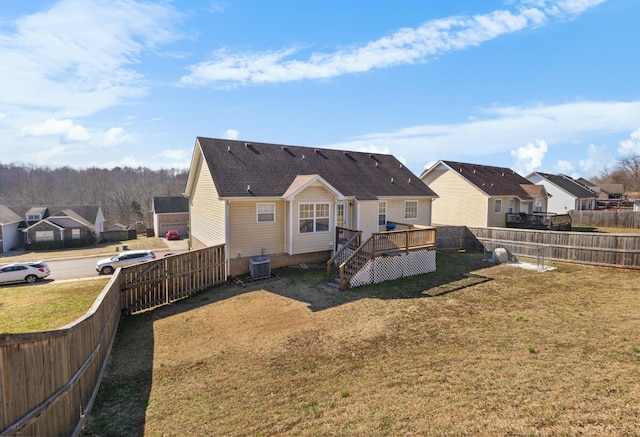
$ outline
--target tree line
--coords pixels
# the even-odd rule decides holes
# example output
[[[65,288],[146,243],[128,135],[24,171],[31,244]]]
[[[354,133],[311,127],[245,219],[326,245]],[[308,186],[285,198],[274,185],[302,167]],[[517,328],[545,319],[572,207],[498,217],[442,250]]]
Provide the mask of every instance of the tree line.
[[[10,207],[22,207],[57,205],[96,205],[101,207],[105,217],[106,227],[116,222],[131,226],[141,221],[148,227],[152,227],[152,201],[154,197],[171,196],[181,196],[185,189],[189,170],[169,169],[153,170],[143,167],[136,168],[118,167],[111,169],[98,168],[76,169],[69,167],[53,168],[24,166],[0,163],[0,203]]]
[[[611,183],[623,184],[625,188],[625,193],[636,193],[640,192],[640,154],[634,154],[620,159],[610,168],[606,168],[600,172],[598,176],[594,178],[593,182],[600,184]]]

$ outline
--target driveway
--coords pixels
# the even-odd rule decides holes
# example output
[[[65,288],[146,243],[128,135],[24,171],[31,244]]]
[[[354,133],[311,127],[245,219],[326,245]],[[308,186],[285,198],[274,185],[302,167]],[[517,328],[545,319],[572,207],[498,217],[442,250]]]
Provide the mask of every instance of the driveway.
[[[188,240],[186,239],[174,240],[168,240],[165,238],[161,238],[164,243],[165,243],[167,247],[169,252],[178,251],[182,252],[188,250]]]

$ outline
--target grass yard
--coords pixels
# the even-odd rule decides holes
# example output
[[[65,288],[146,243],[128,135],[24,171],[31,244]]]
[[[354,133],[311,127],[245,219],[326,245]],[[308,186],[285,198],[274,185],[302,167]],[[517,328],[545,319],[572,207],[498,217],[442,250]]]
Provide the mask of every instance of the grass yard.
[[[438,253],[438,272],[340,293],[321,291],[325,269],[278,269],[277,278],[240,287],[231,284],[215,288],[170,306],[123,319],[101,388],[85,431],[85,436],[342,435],[589,435],[608,436],[637,435],[640,425],[640,306],[638,298],[639,271],[558,264],[556,270],[541,273],[510,266],[484,263],[479,253]]]
[[[36,332],[57,329],[72,322],[87,312],[110,278],[102,278],[82,281],[40,282],[33,284],[0,285],[0,333],[13,333]]]

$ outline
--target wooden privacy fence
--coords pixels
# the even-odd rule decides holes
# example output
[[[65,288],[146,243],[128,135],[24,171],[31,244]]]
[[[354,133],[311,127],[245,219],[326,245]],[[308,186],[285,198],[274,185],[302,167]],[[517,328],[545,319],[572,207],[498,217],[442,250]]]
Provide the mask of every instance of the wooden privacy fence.
[[[438,250],[449,249],[483,249],[483,242],[491,241],[492,247],[496,241],[524,245],[530,245],[551,246],[551,260],[562,261],[602,266],[640,269],[640,234],[616,233],[576,232],[518,229],[510,228],[491,228],[456,226],[437,226],[437,246]]]
[[[33,333],[0,335],[0,392],[2,403],[0,410],[0,435],[48,436],[53,435],[79,435],[84,417],[90,409],[100,381],[120,318],[120,292],[118,278],[113,277],[86,314],[75,322],[57,330]]]
[[[225,245],[220,245],[170,256],[123,268],[119,276],[122,293],[121,305],[126,314],[131,314],[170,303],[226,281],[227,277],[226,272]]]
[[[576,232],[546,231],[519,229],[491,228],[484,228],[468,227],[471,233],[480,244],[484,241],[501,241],[519,243],[545,245],[551,246],[551,260],[611,267],[620,267],[640,269],[640,234],[620,234]]]
[[[571,211],[572,225],[577,226],[608,227],[629,228],[636,229],[640,228],[640,211],[618,210],[583,210],[579,211]]]
[[[35,436],[79,435],[97,392],[122,312],[129,314],[169,303],[226,281],[225,246],[221,245],[170,256],[150,262],[118,269],[87,313],[76,321],[57,330],[22,334],[0,334],[0,436],[14,435]]]

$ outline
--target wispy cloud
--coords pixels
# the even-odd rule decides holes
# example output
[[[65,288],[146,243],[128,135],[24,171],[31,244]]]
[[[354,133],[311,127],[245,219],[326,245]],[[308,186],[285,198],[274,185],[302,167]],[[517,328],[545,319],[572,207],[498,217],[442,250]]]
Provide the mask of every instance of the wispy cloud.
[[[363,45],[330,53],[314,53],[306,60],[292,59],[301,49],[297,47],[289,47],[278,50],[259,52],[236,52],[226,48],[215,52],[211,58],[190,67],[190,73],[179,80],[181,84],[195,86],[213,84],[223,87],[274,82],[286,82],[313,79],[326,79],[346,74],[362,72],[399,65],[426,62],[435,57],[449,52],[466,49],[503,35],[534,27],[542,26],[550,20],[569,19],[607,0],[555,0],[518,2],[513,10],[499,10],[484,14],[469,16],[460,15],[430,21],[417,28],[403,28],[390,35]]]
[[[119,102],[122,98],[142,95],[145,91],[144,78],[131,67],[138,63],[143,53],[150,51],[159,45],[175,39],[179,34],[173,24],[179,14],[166,4],[128,0],[116,0],[112,1],[62,0],[46,11],[24,17],[14,23],[11,32],[0,33],[0,75],[3,79],[0,83],[0,109],[16,106],[27,106],[54,114],[58,111],[57,117],[74,117],[88,115]]]
[[[353,150],[372,148],[389,151],[396,156],[403,155],[412,165],[414,171],[418,172],[435,159],[466,159],[514,152],[515,163],[519,163],[518,157],[524,157],[529,145],[537,150],[541,160],[552,148],[569,147],[574,149],[575,163],[584,158],[577,152],[578,144],[589,143],[593,137],[626,134],[638,129],[640,117],[640,101],[630,102],[578,102],[555,105],[542,105],[527,107],[491,107],[469,122],[444,125],[418,125],[394,131],[373,133],[358,137],[353,140],[324,146],[331,148]],[[585,156],[582,168],[587,168],[592,161],[588,162]],[[528,163],[537,163],[532,154]],[[539,142],[546,144],[544,151]],[[557,165],[551,162],[550,167]],[[530,164],[527,168],[534,169]]]

